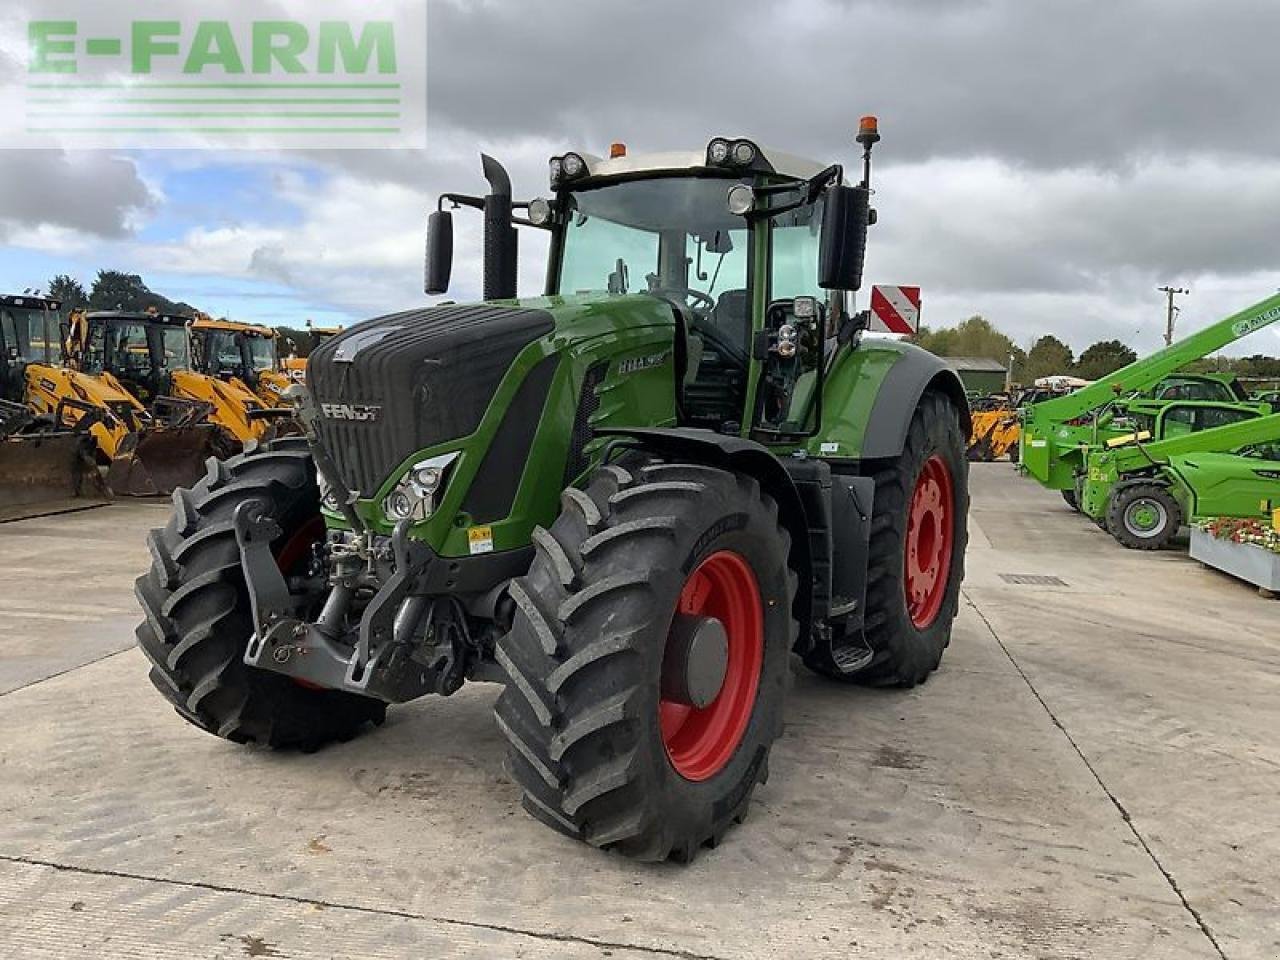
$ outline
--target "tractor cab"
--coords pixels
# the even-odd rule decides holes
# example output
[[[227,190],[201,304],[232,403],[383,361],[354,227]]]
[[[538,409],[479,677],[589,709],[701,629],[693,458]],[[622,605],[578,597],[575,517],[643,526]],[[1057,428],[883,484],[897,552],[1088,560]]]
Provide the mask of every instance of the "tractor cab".
[[[878,135],[870,123],[858,137],[865,149],[863,184],[846,186],[842,168],[766,149],[747,139],[712,138],[704,150],[630,157],[622,144],[614,144],[607,159],[573,151],[550,160],[551,197],[513,205],[528,214],[514,222],[547,230],[552,235],[545,294],[563,298],[637,295],[662,302],[676,317],[674,352],[677,422],[682,426],[749,435],[764,442],[812,436],[818,429],[825,362],[843,330],[849,336],[848,294],[859,287],[868,226],[876,219],[869,207],[869,152]],[[452,228],[444,203],[486,208],[486,248],[497,255],[498,286],[486,279],[486,300],[514,297],[514,281],[502,286],[502,263],[515,260],[515,230],[494,235],[488,224],[496,196],[509,196],[509,182],[495,162],[485,157],[485,169],[495,194],[483,199],[446,194],[429,227],[428,292],[443,292],[448,286]]]
[[[94,376],[110,372],[134,397],[149,407],[156,399],[173,393],[172,378],[174,372],[192,369],[191,337],[188,330],[189,318],[148,312],[94,312],[81,315],[73,321],[70,334],[77,348],[81,372]]]
[[[0,296],[0,399],[14,403],[24,403],[26,371],[32,365],[57,365],[61,358],[59,327],[61,305],[58,301],[32,296]]]

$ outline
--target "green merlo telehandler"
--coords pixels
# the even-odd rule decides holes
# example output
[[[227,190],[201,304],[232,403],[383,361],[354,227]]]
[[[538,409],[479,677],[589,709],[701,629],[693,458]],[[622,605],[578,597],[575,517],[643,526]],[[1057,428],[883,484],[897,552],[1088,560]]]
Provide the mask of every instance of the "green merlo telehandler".
[[[781,728],[791,657],[834,679],[911,687],[938,667],[956,615],[966,547],[968,411],[960,379],[935,357],[909,344],[862,338],[868,317],[852,309],[871,223],[870,154],[879,132],[868,117],[856,137],[863,149],[861,182],[846,184],[843,169],[764,149],[750,140],[715,137],[699,150],[631,157],[617,144],[607,159],[571,152],[550,160],[551,198],[513,204],[509,176],[485,156],[486,197],[446,194],[428,223],[427,292],[447,290],[452,256],[451,204],[484,212],[484,302],[420,308],[360,323],[313,352],[296,399],[308,436],[260,446],[210,468],[199,485],[175,494],[173,519],[150,537],[154,564],[136,587],[147,616],[137,633],[157,687],[190,723],[232,741],[311,748],[381,722],[387,705],[455,691],[468,679],[505,683],[495,713],[527,811],[566,835],[643,860],[689,859],[743,818]],[[516,300],[517,225],[550,233],[546,296]]]
[[[1023,427],[1020,454],[1022,469],[1047,488],[1061,491],[1072,506],[1078,506],[1078,489],[1085,475],[1087,455],[1115,438],[1150,427],[1162,406],[1171,401],[1204,401],[1242,409],[1249,415],[1266,410],[1263,405],[1251,403],[1236,382],[1209,376],[1178,374],[1183,367],[1280,320],[1280,295],[1273,296],[1065,396],[1027,406],[1020,413]],[[1218,425],[1215,414],[1188,424],[1192,430]]]

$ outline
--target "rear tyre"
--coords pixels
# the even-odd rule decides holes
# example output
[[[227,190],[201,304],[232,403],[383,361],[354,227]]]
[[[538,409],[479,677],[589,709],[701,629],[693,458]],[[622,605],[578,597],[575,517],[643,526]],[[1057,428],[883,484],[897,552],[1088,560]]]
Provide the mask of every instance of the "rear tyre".
[[[868,562],[865,637],[874,654],[869,666],[855,675],[837,677],[866,685],[911,687],[924,681],[938,666],[951,637],[952,624],[957,613],[967,544],[968,466],[964,456],[964,439],[956,407],[943,395],[931,391],[925,394],[911,421],[903,453],[895,460],[882,463],[874,475],[876,484]]]
[[[1106,512],[1106,527],[1119,542],[1129,549],[1152,551],[1165,548],[1176,535],[1182,523],[1182,511],[1177,501],[1166,488],[1155,484],[1139,484],[1123,488],[1112,495]]]
[[[382,724],[386,707],[382,702],[338,691],[303,687],[287,677],[247,666],[242,658],[253,629],[251,607],[243,577],[232,520],[235,507],[249,499],[263,502],[265,515],[276,521],[284,531],[272,548],[286,573],[305,569],[312,543],[323,536],[318,490],[306,441],[286,440],[222,461],[210,459],[207,475],[191,488],[174,491],[174,514],[165,528],[153,531],[147,541],[154,560],[150,572],[136,581],[135,592],[147,617],[136,631],[137,642],[152,664],[150,679],[184,719],[209,733],[239,743],[254,742],[276,748],[317,749],[328,742],[349,740],[367,723]]]
[[[781,729],[790,655],[797,628],[791,612],[797,578],[788,565],[789,537],[779,524],[776,505],[750,477],[696,464],[636,459],[625,467],[611,464],[598,470],[584,491],[570,488],[562,497],[562,513],[549,530],[535,529],[536,555],[528,575],[511,585],[517,613],[511,630],[499,643],[496,657],[511,679],[494,708],[498,725],[509,744],[509,765],[530,814],[571,837],[642,860],[691,860],[703,845],[716,845],[734,822],[742,822],[755,785],[767,778],[769,750]]]

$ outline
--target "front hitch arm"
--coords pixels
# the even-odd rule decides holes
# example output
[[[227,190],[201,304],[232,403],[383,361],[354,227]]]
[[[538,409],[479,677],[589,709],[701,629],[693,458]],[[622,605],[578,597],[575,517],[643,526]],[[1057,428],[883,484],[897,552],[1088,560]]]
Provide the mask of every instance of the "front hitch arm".
[[[393,703],[407,702],[430,692],[443,692],[451,683],[436,670],[415,660],[410,640],[415,636],[426,606],[408,593],[433,559],[430,549],[408,539],[408,521],[401,521],[392,537],[395,571],[365,608],[354,648],[332,635],[344,619],[352,591],[342,583],[334,587],[318,623],[307,622],[299,615],[303,601],[292,594],[271,550],[271,543],[281,535],[281,526],[262,514],[263,502],[254,500],[238,505],[232,517],[255,628],[242,660],[249,666],[285,675],[315,686],[340,690]]]

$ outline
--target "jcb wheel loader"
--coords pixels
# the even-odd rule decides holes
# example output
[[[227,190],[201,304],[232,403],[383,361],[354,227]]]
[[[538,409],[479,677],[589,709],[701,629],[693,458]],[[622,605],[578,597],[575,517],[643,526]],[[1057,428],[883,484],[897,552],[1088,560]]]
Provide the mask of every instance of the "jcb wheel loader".
[[[870,223],[870,150],[879,137],[871,117],[862,122],[863,178],[848,186],[843,170],[720,136],[694,152],[631,156],[618,144],[607,160],[572,151],[550,161],[552,199],[513,203],[506,171],[486,156],[487,197],[448,194],[440,201],[485,212],[485,302],[412,310],[361,323],[312,353],[299,411],[308,433],[213,464],[195,489],[175,492],[173,518],[150,538],[155,564],[136,584],[146,618],[137,633],[157,688],[191,724],[233,741],[311,748],[381,722],[387,705],[455,691],[468,679],[505,683],[494,712],[528,813],[566,835],[643,860],[688,860],[744,818],[782,726],[791,654],[831,679],[909,688],[938,668],[957,610],[967,540],[969,415],[962,383],[939,359],[909,344],[862,338],[868,316],[853,311]],[[546,297],[516,299],[516,224],[551,233]],[[452,215],[440,209],[428,221],[428,293],[447,290],[452,248]]]
[[[70,434],[83,434],[91,440],[94,461],[108,467],[106,482],[112,493],[131,496],[169,495],[179,484],[190,484],[201,474],[203,461],[212,451],[210,430],[196,425],[185,410],[166,411],[154,418],[114,377],[79,354],[69,355],[56,302],[27,297],[5,297],[0,302],[0,392],[6,400],[26,406],[33,419],[6,444],[3,475],[18,479],[30,497],[38,490],[80,489],[97,496],[99,486],[80,464],[85,440]],[[30,473],[32,444],[40,445],[43,481],[34,482]],[[65,450],[65,469],[57,466],[54,451],[59,443]]]

